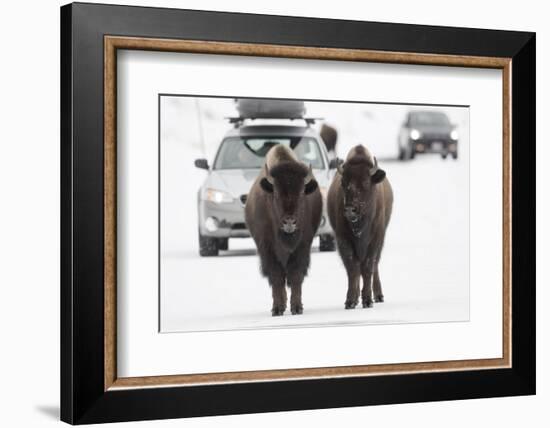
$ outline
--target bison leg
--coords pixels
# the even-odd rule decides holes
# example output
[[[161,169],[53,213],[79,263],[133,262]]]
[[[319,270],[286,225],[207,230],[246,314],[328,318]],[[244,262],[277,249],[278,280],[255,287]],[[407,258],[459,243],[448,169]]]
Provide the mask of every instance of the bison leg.
[[[354,264],[353,266],[347,267],[348,281],[348,289],[345,304],[345,309],[354,309],[358,303],[360,291],[360,273],[358,265]]]
[[[272,272],[269,276],[269,282],[271,286],[272,290],[272,296],[273,300],[272,313],[273,316],[278,316],[283,315],[286,309],[287,297],[285,285],[286,279],[284,273],[281,271],[277,270],[277,272]]]
[[[362,298],[362,304],[363,308],[369,308],[373,306],[372,289],[372,278],[373,274],[372,270],[373,270],[371,265],[368,261],[367,264],[362,267],[361,271],[363,279]]]
[[[291,313],[294,315],[303,313],[302,294],[302,285],[310,264],[310,253],[311,241],[304,241],[300,247],[295,251],[289,259],[287,267],[287,272],[288,284],[291,289],[291,300],[290,298]]]
[[[384,297],[383,295],[381,283],[378,270],[378,261],[375,265],[375,268],[373,276],[374,301],[377,302],[384,302]]]
[[[354,309],[358,303],[360,291],[360,273],[359,264],[355,256],[352,248],[347,244],[341,241],[338,241],[338,249],[342,260],[346,269],[348,278],[348,289],[345,304],[345,309]]]
[[[304,278],[304,274],[301,272],[293,272],[288,275],[289,288],[291,288],[291,292],[290,305],[291,313],[294,315],[303,313],[302,294],[302,285]]]

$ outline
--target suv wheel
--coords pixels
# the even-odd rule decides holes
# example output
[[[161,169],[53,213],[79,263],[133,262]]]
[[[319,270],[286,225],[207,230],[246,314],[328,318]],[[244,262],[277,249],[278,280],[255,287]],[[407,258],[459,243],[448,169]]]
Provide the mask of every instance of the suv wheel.
[[[199,231],[199,252],[201,257],[217,256],[219,251],[218,242],[217,238],[212,238],[201,235]]]
[[[401,161],[405,160],[405,152],[400,146],[398,154],[398,159]]]
[[[324,234],[326,235],[320,235],[319,238],[320,242],[319,246],[319,250],[323,252],[334,251],[335,251],[336,247],[335,244],[335,240],[333,236],[329,234]]]

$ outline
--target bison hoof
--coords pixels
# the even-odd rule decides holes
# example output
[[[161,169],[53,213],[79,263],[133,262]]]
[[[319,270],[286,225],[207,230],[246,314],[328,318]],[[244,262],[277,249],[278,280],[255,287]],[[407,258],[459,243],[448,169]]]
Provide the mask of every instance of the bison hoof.
[[[297,305],[293,305],[291,308],[291,313],[294,315],[298,315],[303,314],[303,305],[301,304]]]
[[[282,316],[284,313],[286,308],[284,307],[273,307],[272,310],[272,316]]]
[[[373,301],[370,299],[363,301],[362,304],[363,308],[372,308],[373,306]]]
[[[356,307],[357,303],[358,302],[354,302],[346,301],[345,304],[345,309],[354,309]]]
[[[382,295],[378,295],[380,296],[375,296],[375,302],[380,303],[384,302],[384,296]]]

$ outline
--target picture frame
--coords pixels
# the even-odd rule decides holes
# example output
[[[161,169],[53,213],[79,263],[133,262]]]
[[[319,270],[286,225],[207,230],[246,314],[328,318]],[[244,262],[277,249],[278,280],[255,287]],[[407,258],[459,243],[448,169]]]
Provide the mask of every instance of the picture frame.
[[[74,3],[61,7],[61,420],[77,424],[355,406],[535,394],[535,33],[214,12]],[[503,176],[503,287],[502,358],[340,367],[327,367],[127,378],[117,377],[116,210],[117,50],[133,50],[401,64],[456,66],[502,70]]]

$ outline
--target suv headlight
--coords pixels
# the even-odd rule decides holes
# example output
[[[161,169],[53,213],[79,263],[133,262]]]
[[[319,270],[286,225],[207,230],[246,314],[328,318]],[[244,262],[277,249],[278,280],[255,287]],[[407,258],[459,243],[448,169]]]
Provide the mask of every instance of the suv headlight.
[[[229,203],[233,202],[233,200],[232,196],[228,193],[220,190],[209,188],[207,188],[204,193],[204,200],[205,200],[216,203]]]
[[[421,136],[421,132],[416,129],[411,129],[410,134],[410,138],[413,140],[418,140]]]
[[[455,129],[451,131],[450,136],[452,140],[458,140],[459,136],[458,131]]]

